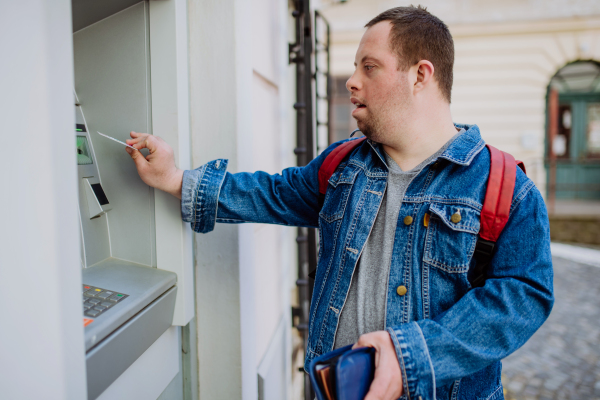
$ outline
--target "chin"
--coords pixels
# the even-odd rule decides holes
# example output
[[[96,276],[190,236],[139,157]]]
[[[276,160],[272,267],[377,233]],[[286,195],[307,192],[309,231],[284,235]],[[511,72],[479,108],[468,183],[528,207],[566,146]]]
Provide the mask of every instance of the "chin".
[[[372,135],[373,131],[370,125],[369,124],[362,121],[357,120],[357,126],[363,135],[370,139],[373,139]]]
[[[358,129],[359,129],[364,135],[365,131],[370,131],[369,126],[370,125],[364,122],[366,121],[356,119]]]

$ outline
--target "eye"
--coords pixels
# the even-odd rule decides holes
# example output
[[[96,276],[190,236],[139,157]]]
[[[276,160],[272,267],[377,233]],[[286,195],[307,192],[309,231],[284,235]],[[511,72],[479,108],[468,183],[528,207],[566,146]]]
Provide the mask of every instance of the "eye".
[[[365,68],[368,72],[369,71],[373,68],[375,67],[371,65],[365,65],[364,69]]]

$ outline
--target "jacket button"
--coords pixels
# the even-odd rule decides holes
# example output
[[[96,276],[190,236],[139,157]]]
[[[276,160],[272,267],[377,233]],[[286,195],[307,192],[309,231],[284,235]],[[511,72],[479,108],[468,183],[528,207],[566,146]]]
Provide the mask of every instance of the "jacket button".
[[[459,212],[455,212],[451,217],[451,221],[454,223],[459,223],[461,220],[461,216]]]
[[[402,285],[401,285],[399,286],[398,286],[396,291],[399,296],[403,296],[407,293],[407,289],[406,286]]]
[[[405,225],[409,225],[412,224],[413,220],[414,219],[410,216],[406,216],[403,221]]]

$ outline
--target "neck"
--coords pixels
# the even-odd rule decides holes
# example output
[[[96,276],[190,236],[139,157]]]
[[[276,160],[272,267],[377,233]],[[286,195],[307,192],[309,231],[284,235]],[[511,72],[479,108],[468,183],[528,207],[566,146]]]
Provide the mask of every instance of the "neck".
[[[387,143],[383,143],[383,147],[386,152],[398,165],[401,169],[406,171],[414,168],[437,151],[449,140],[457,133],[457,131],[452,121],[449,104],[443,103],[433,107],[418,107],[421,109],[412,112],[410,121],[404,121],[393,130],[397,134],[387,136]]]

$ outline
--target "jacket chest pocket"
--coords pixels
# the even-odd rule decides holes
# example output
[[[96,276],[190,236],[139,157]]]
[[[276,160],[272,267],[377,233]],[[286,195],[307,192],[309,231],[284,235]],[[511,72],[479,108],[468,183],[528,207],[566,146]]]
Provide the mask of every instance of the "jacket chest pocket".
[[[359,171],[360,170],[354,166],[347,166],[338,168],[334,174],[330,178],[323,206],[319,215],[322,220],[329,223],[338,220],[342,218],[348,201],[349,195]]]
[[[429,218],[424,251],[424,262],[449,273],[466,273],[469,269],[470,263],[474,252],[480,225],[480,213],[475,209],[461,205],[452,205],[432,203],[429,209]]]

